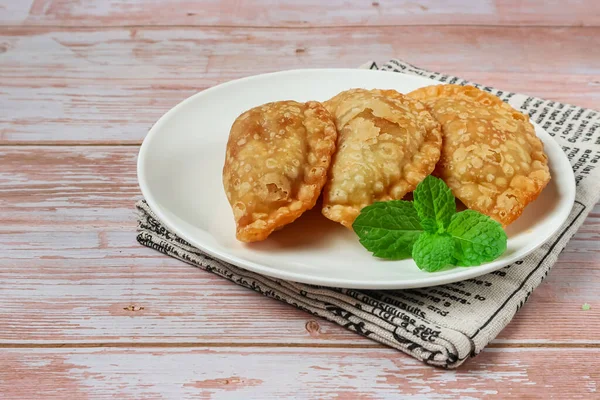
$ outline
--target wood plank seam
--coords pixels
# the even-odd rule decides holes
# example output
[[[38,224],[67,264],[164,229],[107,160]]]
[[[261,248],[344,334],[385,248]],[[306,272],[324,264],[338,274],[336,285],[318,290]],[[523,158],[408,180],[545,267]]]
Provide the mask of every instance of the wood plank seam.
[[[129,142],[107,141],[105,142],[102,141],[86,142],[73,142],[65,141],[57,142],[33,141],[31,142],[0,142],[0,147],[70,147],[103,147],[124,146],[139,147],[142,143],[141,141]]]
[[[367,30],[371,29],[408,27],[413,28],[479,28],[502,29],[521,29],[534,28],[545,29],[562,28],[595,29],[600,27],[600,24],[584,25],[572,24],[574,25],[557,25],[553,24],[539,25],[530,24],[516,25],[488,24],[417,24],[413,25],[399,24],[367,25],[328,25],[320,26],[316,25],[310,26],[261,25],[211,25],[201,24],[197,25],[191,24],[158,25],[144,24],[102,25],[56,25],[52,24],[44,25],[24,25],[0,24],[0,30],[7,29],[54,30],[84,30],[97,31],[123,29],[144,29],[148,30],[187,29],[232,29],[299,30],[309,30],[350,29]]]
[[[369,344],[369,343],[356,344],[348,343],[273,343],[251,342],[235,343],[237,342],[186,342],[174,343],[152,342],[131,342],[103,343],[99,342],[79,343],[57,343],[47,342],[45,343],[0,343],[0,348],[10,349],[31,348],[146,348],[219,348],[236,347],[240,348],[247,347],[276,348],[284,347],[287,348],[345,348],[368,349],[376,348],[386,349],[388,346],[376,343]],[[600,343],[491,343],[485,347],[492,348],[565,348],[582,349],[587,348],[596,349],[600,349]]]

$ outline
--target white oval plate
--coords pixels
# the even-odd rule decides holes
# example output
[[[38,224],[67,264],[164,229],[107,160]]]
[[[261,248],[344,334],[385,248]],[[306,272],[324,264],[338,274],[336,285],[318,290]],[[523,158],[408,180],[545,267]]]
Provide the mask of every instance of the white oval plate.
[[[405,93],[421,87],[439,83],[428,79],[396,73],[353,69],[313,69],[287,71],[255,76],[225,83],[194,95],[167,112],[152,128],[141,146],[138,161],[138,178],[143,195],[154,212],[170,229],[196,247],[217,258],[258,273],[287,280],[327,286],[374,289],[394,289],[432,286],[471,278],[494,271],[522,258],[543,244],[565,221],[573,205],[575,193],[574,177],[567,157],[552,137],[537,125],[536,132],[543,142],[549,159],[552,180],[534,203],[529,205],[521,217],[507,229],[508,249],[498,260],[478,267],[457,268],[435,273],[427,273],[418,269],[413,260],[387,261],[375,258],[361,246],[353,232],[322,217],[317,207],[261,243],[245,244],[236,241],[234,220],[221,181],[226,143],[231,125],[237,116],[248,109],[266,102],[291,99],[299,101],[317,100],[323,101],[344,90],[354,87],[392,89]]]

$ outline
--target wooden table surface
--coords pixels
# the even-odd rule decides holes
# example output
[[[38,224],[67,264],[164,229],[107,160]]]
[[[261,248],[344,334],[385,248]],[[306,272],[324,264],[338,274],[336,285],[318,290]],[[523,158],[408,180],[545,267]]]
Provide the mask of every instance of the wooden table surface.
[[[150,127],[165,111],[193,93],[231,79],[264,72],[307,67],[355,67],[370,59],[383,61],[394,56],[423,67],[455,74],[493,86],[600,109],[600,3],[596,0],[555,1],[529,0],[318,1],[150,0],[0,0],[0,399],[139,398],[486,398],[600,398],[600,206],[596,207],[563,253],[547,280],[538,288],[512,322],[486,350],[456,371],[435,369],[353,333],[136,244],[134,202],[140,198],[135,166],[139,145]]]

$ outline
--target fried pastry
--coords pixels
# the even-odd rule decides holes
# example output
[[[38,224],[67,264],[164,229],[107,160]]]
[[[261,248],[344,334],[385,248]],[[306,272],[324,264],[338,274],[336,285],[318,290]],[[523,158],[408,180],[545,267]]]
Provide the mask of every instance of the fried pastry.
[[[442,126],[443,140],[442,155],[434,173],[445,181],[455,194],[467,207],[485,214],[499,222],[505,227],[519,217],[527,204],[534,200],[550,180],[550,175],[547,160],[542,143],[536,135],[529,118],[495,96],[471,86],[449,85],[439,85],[422,88],[411,92],[409,96],[423,102]]]
[[[275,230],[295,220],[305,211],[314,206],[325,183],[335,145],[337,134],[332,118],[328,111],[318,102],[299,103],[294,101],[282,101],[263,105],[245,112],[235,120],[230,132],[223,171],[223,184],[236,221],[236,236],[239,241],[250,242],[263,240]]]
[[[334,117],[338,133],[337,149],[323,194],[323,215],[350,228],[362,208],[375,202],[400,199],[413,190],[426,177],[432,172],[440,156],[441,134],[439,125],[422,104],[393,90],[375,90],[353,89],[341,93],[324,103],[327,108]]]

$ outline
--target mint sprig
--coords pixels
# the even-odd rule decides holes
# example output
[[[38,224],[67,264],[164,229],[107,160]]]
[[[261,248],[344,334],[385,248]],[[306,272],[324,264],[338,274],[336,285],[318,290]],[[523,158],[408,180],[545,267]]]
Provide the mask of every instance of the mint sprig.
[[[441,180],[429,175],[417,187],[413,193],[414,198],[413,202],[399,200],[375,203],[362,209],[353,226],[361,244],[375,256],[387,259],[403,259],[412,257],[419,268],[429,272],[434,272],[449,266],[475,266],[492,261],[501,255],[506,249],[507,237],[501,225],[489,217],[474,210],[466,210],[456,214],[455,199],[449,187]]]
[[[363,209],[352,225],[359,238],[360,243],[377,257],[389,259],[402,259],[411,257],[413,245],[423,231],[416,211],[412,202],[399,200],[384,202],[377,202]]]
[[[423,232],[418,238],[413,247],[412,257],[419,268],[429,272],[435,272],[447,266],[455,263],[454,254],[454,241],[452,237],[446,234]]]
[[[500,256],[506,249],[507,245],[507,237],[500,223],[474,210],[466,210],[452,216],[447,232],[454,238],[455,246],[454,256],[458,261],[457,266],[477,266],[484,262],[488,262],[493,260]]]
[[[413,193],[414,201],[414,206],[421,220],[421,223],[426,231],[433,233],[438,232],[443,232],[448,226],[452,217],[456,211],[455,199],[450,189],[443,180],[428,176],[419,184]]]

